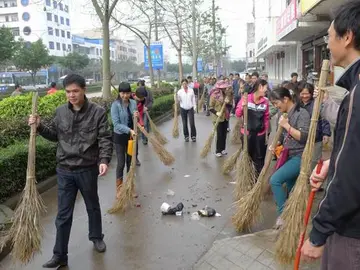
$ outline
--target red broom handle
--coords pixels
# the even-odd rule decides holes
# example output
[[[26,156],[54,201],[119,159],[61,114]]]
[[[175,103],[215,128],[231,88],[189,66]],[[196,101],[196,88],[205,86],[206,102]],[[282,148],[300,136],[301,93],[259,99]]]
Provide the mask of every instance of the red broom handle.
[[[304,231],[301,233],[300,237],[300,241],[296,254],[294,266],[294,270],[299,270],[301,254],[301,250],[304,243],[305,236],[308,223],[311,212],[312,207],[316,191],[314,190],[312,190],[310,194],[308,199],[306,211],[304,217]],[[318,174],[320,174],[322,168],[323,162],[323,161],[321,158],[318,162],[316,172]]]

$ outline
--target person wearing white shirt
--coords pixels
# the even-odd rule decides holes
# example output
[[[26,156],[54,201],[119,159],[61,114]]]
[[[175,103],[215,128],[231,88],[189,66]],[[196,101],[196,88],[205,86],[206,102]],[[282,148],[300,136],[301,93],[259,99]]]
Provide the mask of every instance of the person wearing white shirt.
[[[192,141],[195,142],[196,140],[196,131],[194,115],[196,110],[196,102],[195,95],[193,89],[188,86],[188,82],[186,78],[181,81],[182,87],[177,93],[177,98],[180,104],[181,115],[183,126],[183,131],[186,143],[187,142],[189,141],[189,137],[188,120],[188,118],[190,123],[191,137]]]

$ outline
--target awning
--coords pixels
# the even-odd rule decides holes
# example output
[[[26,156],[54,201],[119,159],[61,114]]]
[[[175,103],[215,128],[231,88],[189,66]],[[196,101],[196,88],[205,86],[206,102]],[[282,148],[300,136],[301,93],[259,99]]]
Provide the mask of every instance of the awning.
[[[329,27],[330,23],[331,22],[325,21],[303,22],[296,20],[292,26],[286,31],[284,31],[278,36],[278,40],[281,41],[302,41],[312,36],[316,35],[325,30]]]
[[[261,53],[256,56],[259,58],[263,58],[267,55],[274,53],[283,51],[286,48],[290,46],[297,46],[297,43],[295,42],[276,42],[276,43],[268,48],[267,48],[261,52]]]

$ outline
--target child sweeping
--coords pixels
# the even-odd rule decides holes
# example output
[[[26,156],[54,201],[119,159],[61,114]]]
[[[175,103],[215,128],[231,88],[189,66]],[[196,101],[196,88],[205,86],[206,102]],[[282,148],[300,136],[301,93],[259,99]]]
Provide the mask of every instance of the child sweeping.
[[[283,149],[280,157],[276,165],[276,171],[271,177],[270,181],[271,187],[277,207],[278,217],[275,227],[276,229],[280,229],[284,223],[280,217],[283,210],[288,195],[283,188],[283,184],[286,183],[287,191],[291,192],[293,187],[300,172],[301,158],[307,140],[310,123],[310,115],[305,109],[301,107],[299,102],[296,102],[296,96],[291,94],[290,90],[282,87],[274,90],[270,94],[270,101],[283,113],[287,113],[288,117],[280,116],[278,124],[285,130],[282,137],[280,139],[278,145],[282,145]],[[269,149],[273,151],[276,149]]]
[[[249,154],[255,166],[257,176],[263,168],[266,152],[266,134],[269,128],[270,115],[269,112],[269,102],[265,95],[267,91],[268,84],[265,80],[259,79],[254,85],[254,92],[248,95],[248,100],[243,96],[237,106],[236,111],[236,116],[239,118],[243,116],[243,104],[248,104],[248,148]],[[244,134],[244,128],[241,128],[241,133]]]
[[[232,96],[230,93],[232,89],[230,84],[223,81],[218,81],[215,86],[210,96],[209,111],[214,114],[214,122],[220,117],[219,123],[217,127],[216,155],[216,157],[221,157],[227,155],[226,148],[226,142],[228,123],[230,117],[230,113],[232,100]],[[221,109],[225,102],[225,110],[222,114]]]

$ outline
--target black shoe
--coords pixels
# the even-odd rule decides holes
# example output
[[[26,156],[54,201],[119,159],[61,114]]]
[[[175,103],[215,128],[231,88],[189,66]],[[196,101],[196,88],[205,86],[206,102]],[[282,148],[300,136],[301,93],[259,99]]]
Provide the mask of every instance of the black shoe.
[[[149,143],[147,141],[143,141],[143,145],[147,145]]]
[[[185,140],[185,142],[189,142],[189,137],[186,137]]]
[[[44,264],[43,265],[42,267],[45,268],[58,268],[62,267],[67,266],[68,262],[65,260],[61,260],[58,258],[54,256],[53,256],[51,260],[50,260]]]
[[[196,137],[192,137],[192,141],[195,142],[196,142]]]
[[[141,166],[141,162],[137,159],[136,162],[136,166]]]
[[[206,116],[210,116],[210,112],[208,112],[207,111]]]
[[[97,252],[102,253],[106,251],[106,246],[105,242],[101,239],[97,239],[93,241],[94,245],[94,249],[95,248]]]

